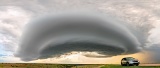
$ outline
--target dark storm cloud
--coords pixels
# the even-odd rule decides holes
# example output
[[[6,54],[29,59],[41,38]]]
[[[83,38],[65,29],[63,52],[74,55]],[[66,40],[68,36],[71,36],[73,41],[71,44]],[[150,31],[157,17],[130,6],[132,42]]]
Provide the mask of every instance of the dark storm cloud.
[[[142,39],[136,38],[141,35],[130,27],[129,28],[125,26],[122,22],[117,20],[110,17],[98,15],[81,13],[82,14],[76,13],[72,13],[74,14],[68,13],[70,14],[61,14],[46,16],[42,18],[36,20],[29,23],[24,31],[19,48],[16,54],[16,56],[20,57],[22,60],[27,61],[39,59],[52,57],[56,57],[73,51],[82,52],[96,52],[100,54],[102,54],[106,56],[112,56],[124,54],[130,54],[135,53],[139,51],[143,45]],[[98,57],[102,57],[104,56],[100,56]],[[143,36],[140,37],[143,38]],[[99,56],[94,56],[97,57]]]

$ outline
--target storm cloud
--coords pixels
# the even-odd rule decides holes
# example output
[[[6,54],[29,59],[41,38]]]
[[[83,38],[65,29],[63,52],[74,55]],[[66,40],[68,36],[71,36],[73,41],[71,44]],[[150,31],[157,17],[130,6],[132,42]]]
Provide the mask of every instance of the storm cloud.
[[[23,33],[23,35],[20,42],[20,45],[17,51],[16,56],[21,58],[24,61],[28,61],[47,58],[61,56],[59,55],[64,55],[65,53],[76,52],[96,52],[105,56],[105,57],[109,57],[118,55],[127,54],[132,54],[138,52],[143,48],[144,44],[143,36],[140,32],[135,30],[131,27],[126,26],[123,22],[113,18],[113,17],[102,15],[104,14],[98,14],[97,12],[97,15],[88,13],[62,13],[62,14],[43,16],[45,17],[40,18],[30,22],[26,27]],[[102,56],[95,56],[98,57],[104,57]]]

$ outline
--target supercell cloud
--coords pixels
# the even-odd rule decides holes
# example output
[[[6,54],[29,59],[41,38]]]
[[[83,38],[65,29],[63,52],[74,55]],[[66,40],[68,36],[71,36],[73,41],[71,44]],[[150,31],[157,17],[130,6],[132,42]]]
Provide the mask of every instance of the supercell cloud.
[[[23,33],[20,43],[20,45],[17,51],[16,56],[21,58],[24,61],[28,61],[47,58],[60,56],[71,52],[96,52],[105,56],[105,57],[109,57],[118,55],[127,54],[132,54],[138,52],[143,48],[144,44],[143,35],[142,37],[141,33],[135,30],[131,27],[127,27],[123,22],[113,18],[109,16],[106,16],[102,14],[97,14],[97,15],[86,13],[77,13],[70,14],[72,13],[65,14],[67,13],[54,15],[49,15],[42,18],[37,19],[33,21],[28,24],[27,25]],[[95,56],[98,57],[104,57],[102,56]]]

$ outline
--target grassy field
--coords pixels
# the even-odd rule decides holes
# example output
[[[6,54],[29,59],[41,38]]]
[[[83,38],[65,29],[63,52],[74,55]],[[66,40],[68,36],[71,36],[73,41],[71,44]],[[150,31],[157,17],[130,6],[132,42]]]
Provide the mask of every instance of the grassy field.
[[[71,68],[75,66],[76,65],[70,64],[45,64],[31,63],[1,63],[0,66],[0,68]]]
[[[160,66],[126,66],[114,65],[103,65],[99,68],[160,68]]]
[[[105,64],[107,65],[101,64],[45,64],[31,63],[1,63],[0,66],[0,68],[160,68],[160,66],[124,66],[109,64]]]

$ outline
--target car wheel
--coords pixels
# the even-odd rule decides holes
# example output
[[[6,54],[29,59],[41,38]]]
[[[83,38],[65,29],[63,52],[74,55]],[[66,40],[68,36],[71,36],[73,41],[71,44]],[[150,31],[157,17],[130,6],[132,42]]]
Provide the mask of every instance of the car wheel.
[[[126,66],[129,66],[129,63],[127,61]]]
[[[123,64],[121,64],[121,66],[126,66]]]
[[[121,66],[125,66],[124,65],[121,61]]]
[[[137,67],[139,64],[136,64]]]

